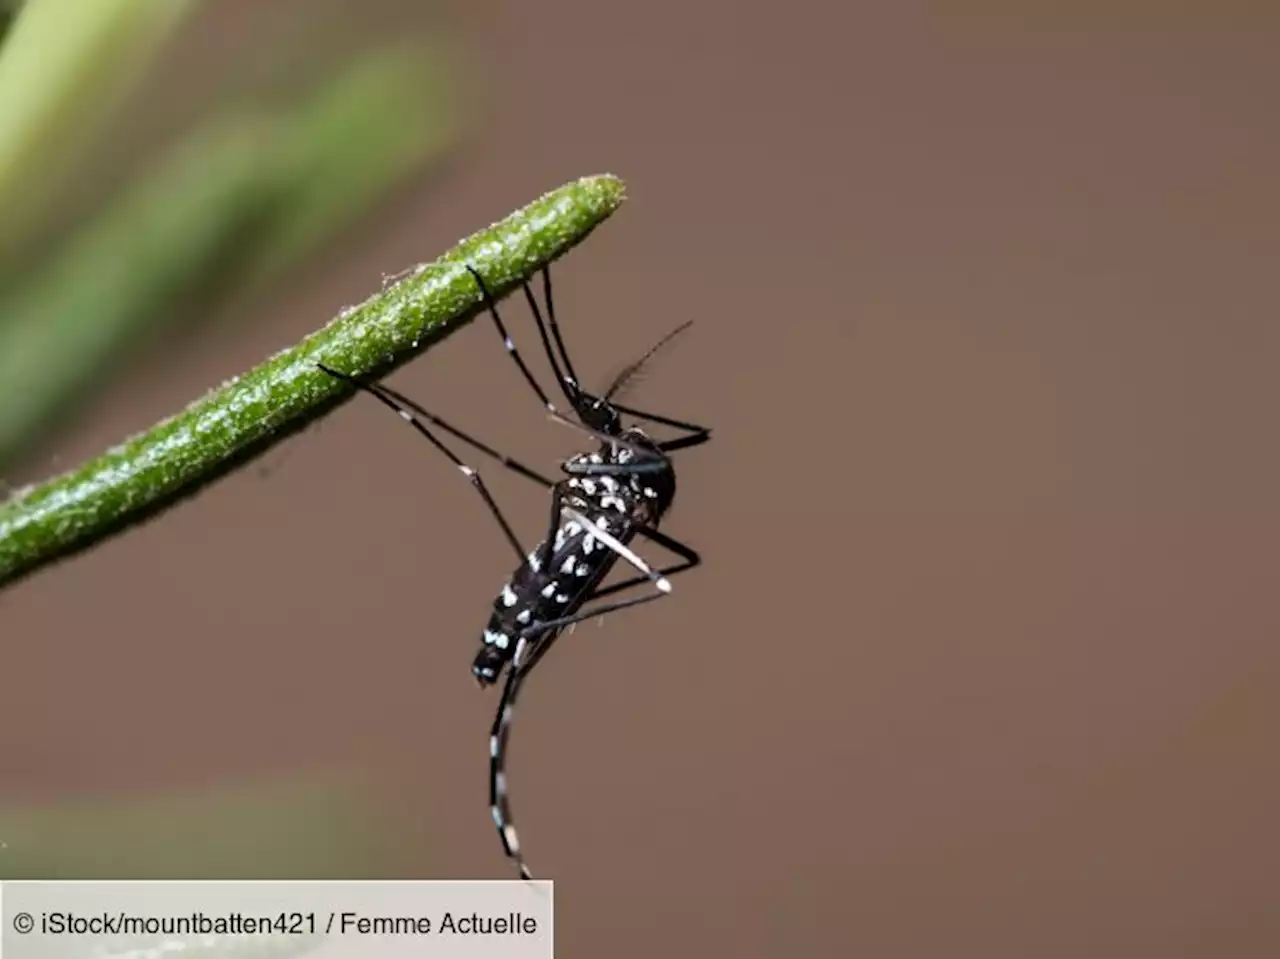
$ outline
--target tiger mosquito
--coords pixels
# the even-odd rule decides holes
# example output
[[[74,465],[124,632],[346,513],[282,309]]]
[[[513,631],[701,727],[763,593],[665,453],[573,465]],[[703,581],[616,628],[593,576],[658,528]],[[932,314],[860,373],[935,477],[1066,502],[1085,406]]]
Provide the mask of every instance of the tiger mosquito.
[[[549,268],[541,270],[546,319],[527,280],[521,284],[554,375],[573,415],[565,415],[549,398],[522,358],[480,273],[468,266],[507,352],[551,418],[595,439],[596,449],[571,456],[560,465],[566,477],[556,481],[507,456],[447,422],[391,388],[320,365],[322,370],[368,393],[390,408],[442,452],[477,490],[520,562],[496,599],[471,670],[481,689],[497,683],[505,669],[505,682],[490,733],[490,808],[505,852],[525,879],[532,879],[513,823],[505,773],[514,707],[523,684],[563,632],[578,623],[663,598],[671,593],[670,578],[702,563],[696,550],[659,531],[658,525],[673,503],[677,483],[670,453],[708,442],[710,428],[622,405],[614,398],[658,350],[693,323],[689,320],[666,335],[637,360],[625,366],[602,396],[584,390],[569,358],[555,313]],[[451,436],[551,492],[550,520],[545,538],[530,551],[525,549],[478,473],[444,444],[431,427]],[[679,557],[677,563],[655,570],[629,545],[639,536]],[[672,428],[683,435],[657,441],[637,426],[624,426],[622,415]],[[621,558],[637,575],[604,587],[602,582]],[[646,592],[587,607],[589,603],[647,586]]]

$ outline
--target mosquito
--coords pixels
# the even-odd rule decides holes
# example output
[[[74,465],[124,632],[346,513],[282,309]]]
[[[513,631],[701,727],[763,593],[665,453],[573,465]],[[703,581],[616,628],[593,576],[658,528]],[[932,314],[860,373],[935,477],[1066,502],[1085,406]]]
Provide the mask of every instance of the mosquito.
[[[460,430],[393,389],[321,365],[322,370],[376,397],[440,450],[476,489],[518,558],[518,566],[497,595],[471,673],[482,689],[505,680],[490,734],[489,807],[505,852],[524,879],[532,879],[512,818],[505,771],[514,709],[521,687],[560,636],[580,622],[660,599],[671,593],[670,577],[697,567],[702,561],[697,551],[657,529],[673,502],[677,484],[671,454],[709,441],[708,427],[625,406],[615,398],[661,348],[693,323],[681,324],[622,370],[601,396],[584,390],[570,359],[556,318],[549,267],[541,271],[546,319],[527,280],[521,284],[569,416],[552,402],[520,354],[480,273],[468,266],[506,350],[550,417],[591,437],[597,445],[560,463],[564,477],[555,481]],[[432,431],[448,434],[550,492],[550,519],[545,537],[531,550],[525,549],[480,476]],[[637,536],[664,549],[679,560],[657,570],[631,548]],[[624,426],[623,416],[678,430],[677,437],[658,441],[638,426]],[[601,584],[620,559],[636,574],[608,586]]]

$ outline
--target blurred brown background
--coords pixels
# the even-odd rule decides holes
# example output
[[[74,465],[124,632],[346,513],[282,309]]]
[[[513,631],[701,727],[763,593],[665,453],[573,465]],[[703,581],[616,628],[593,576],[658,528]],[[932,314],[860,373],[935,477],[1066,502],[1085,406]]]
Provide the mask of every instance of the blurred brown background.
[[[224,334],[172,356],[159,352],[118,382],[30,472],[66,468],[290,343],[397,272],[577,175],[612,171],[628,180],[629,204],[557,268],[557,303],[578,368],[596,386],[679,320],[698,321],[635,391],[633,403],[714,425],[714,442],[681,457],[681,496],[666,528],[703,552],[705,567],[677,581],[673,599],[576,631],[538,673],[523,699],[510,768],[515,816],[536,873],[556,878],[560,955],[886,956],[1274,956],[1280,948],[1280,798],[1276,450],[1280,131],[1277,17],[1245,9],[1190,15],[1125,4],[1078,14],[1061,5],[938,5],[929,13],[888,4],[460,3],[451,11],[477,95],[477,132],[448,166],[408,188]],[[486,805],[487,733],[497,695],[477,693],[467,671],[491,599],[511,565],[500,533],[444,460],[373,403],[356,402],[159,521],[33,577],[0,597],[5,646],[0,775],[10,802],[193,793],[284,771],[359,770],[377,785],[380,817],[400,825],[398,876],[507,877]],[[478,322],[395,375],[393,384],[511,454],[553,468],[577,438],[545,421],[488,327]],[[163,64],[157,112],[206,72],[255,69],[240,49],[248,32],[307,30],[308,4],[225,1],[195,17]],[[528,541],[543,531],[545,498],[490,467],[491,485]],[[388,30],[414,18],[415,3],[370,0],[349,5]],[[507,307],[527,355],[541,359],[522,303]]]

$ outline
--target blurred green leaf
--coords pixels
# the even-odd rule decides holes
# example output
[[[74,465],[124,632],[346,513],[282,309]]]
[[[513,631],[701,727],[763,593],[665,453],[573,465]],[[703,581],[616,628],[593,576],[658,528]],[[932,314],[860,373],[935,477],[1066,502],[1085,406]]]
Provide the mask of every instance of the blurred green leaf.
[[[138,180],[133,187],[87,227],[28,285],[0,305],[0,468],[8,467],[29,443],[46,429],[50,420],[78,398],[93,375],[199,275],[246,237],[251,225],[266,214],[276,185],[271,173],[275,128],[261,118],[239,118],[215,125],[191,138]]]
[[[266,879],[379,878],[398,873],[410,857],[371,791],[356,779],[295,779],[241,785],[195,795],[54,805],[28,809],[0,809],[0,879]]]
[[[442,57],[422,45],[367,55],[330,83],[294,118],[273,123],[264,116],[241,116],[207,124],[136,181],[27,284],[0,304],[0,470],[8,469],[111,369],[112,361],[150,326],[177,318],[173,309],[182,295],[198,288],[225,297],[239,284],[261,282],[314,249],[318,243],[360,213],[401,178],[451,145],[455,129],[448,108],[449,75]],[[201,313],[197,304],[186,304],[185,318]]]
[[[62,176],[66,174],[91,138],[100,132],[119,99],[133,84],[157,47],[194,3],[190,0],[27,0],[16,16],[0,48],[0,210],[0,260],[19,245]]]
[[[368,208],[393,185],[454,145],[460,126],[455,103],[456,67],[444,43],[417,43],[368,53],[329,83],[294,119],[283,161],[290,171],[280,212],[262,242],[254,278],[267,276],[310,252],[316,245]]]
[[[3,41],[22,1],[23,0],[0,0],[0,42],[4,42]]]

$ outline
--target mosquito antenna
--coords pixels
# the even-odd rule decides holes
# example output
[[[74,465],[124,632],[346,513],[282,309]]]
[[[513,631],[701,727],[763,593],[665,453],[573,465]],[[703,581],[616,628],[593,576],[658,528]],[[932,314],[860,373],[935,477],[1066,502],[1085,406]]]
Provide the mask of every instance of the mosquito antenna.
[[[543,297],[546,302],[551,331],[558,347],[564,364],[565,370],[573,381],[576,388],[580,388],[580,381],[573,367],[563,340],[556,318],[551,279],[550,269],[548,265],[542,269],[543,287]]]
[[[658,351],[670,342],[680,333],[692,325],[693,320],[688,320],[667,334],[651,347],[637,360],[629,364],[620,372],[604,395],[604,399],[609,402],[641,369]]]

